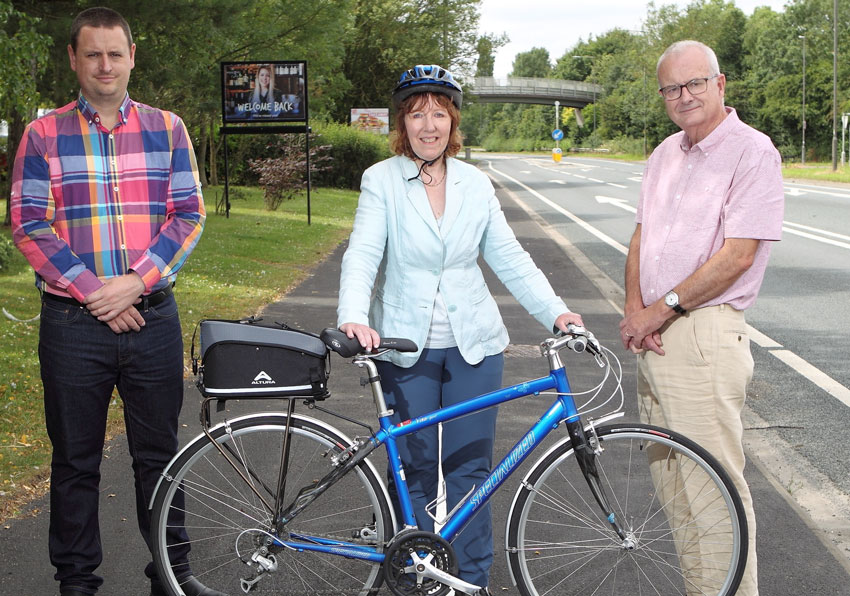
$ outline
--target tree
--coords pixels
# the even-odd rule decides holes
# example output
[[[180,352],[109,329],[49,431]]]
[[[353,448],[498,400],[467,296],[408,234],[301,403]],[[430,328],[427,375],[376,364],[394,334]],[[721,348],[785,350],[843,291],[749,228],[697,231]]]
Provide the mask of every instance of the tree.
[[[475,71],[475,75],[479,77],[492,77],[494,73],[495,61],[495,54],[498,49],[508,43],[508,38],[506,34],[497,35],[488,33],[478,38],[476,45],[477,58]]]
[[[339,120],[346,120],[351,107],[381,107],[390,105],[390,95],[402,72],[418,64],[439,64],[460,76],[472,74],[476,56],[478,13],[479,0],[354,0],[352,23],[345,35],[343,72],[349,85],[334,115]]]
[[[465,143],[469,145],[481,145],[486,135],[491,121],[500,108],[497,104],[487,103],[476,103],[475,98],[468,93],[465,97],[461,128]],[[480,37],[476,45],[478,56],[475,72],[476,77],[492,77],[494,73],[495,53],[497,49],[507,43],[508,39],[506,35],[486,34]],[[470,85],[468,81],[464,88],[468,92]]]
[[[544,48],[534,48],[529,51],[518,53],[515,57],[512,67],[511,77],[536,77],[545,78],[551,76],[552,72],[552,68],[548,51]]]
[[[37,20],[15,9],[11,2],[0,1],[0,20],[6,24],[0,31],[0,81],[4,81],[0,88],[0,119],[9,122],[9,128],[6,147],[7,164],[5,172],[0,173],[0,187],[5,197],[9,197],[9,188],[15,156],[23,130],[24,120],[31,119],[39,103],[39,95],[36,89],[37,78],[47,59],[47,50],[49,39],[36,31]],[[10,225],[10,203],[7,199],[3,225]]]

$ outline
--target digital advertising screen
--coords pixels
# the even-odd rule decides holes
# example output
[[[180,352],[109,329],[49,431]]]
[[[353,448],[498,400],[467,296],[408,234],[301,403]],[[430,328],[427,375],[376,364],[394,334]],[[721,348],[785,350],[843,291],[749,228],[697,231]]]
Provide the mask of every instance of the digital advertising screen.
[[[307,122],[307,84],[306,61],[272,61],[270,62],[226,62],[221,64],[222,78],[222,110],[224,123],[247,122]]]

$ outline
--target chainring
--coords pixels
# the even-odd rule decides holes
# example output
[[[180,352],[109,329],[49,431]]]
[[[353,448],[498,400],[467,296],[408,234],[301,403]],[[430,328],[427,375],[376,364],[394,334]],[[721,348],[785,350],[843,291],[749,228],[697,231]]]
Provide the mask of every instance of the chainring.
[[[421,576],[421,562],[429,562],[438,569],[452,575],[457,575],[458,565],[454,550],[450,543],[437,534],[424,531],[413,531],[397,536],[389,546],[385,554],[385,560],[383,564],[384,577],[386,585],[395,596],[443,596],[449,592],[451,588],[435,579]]]

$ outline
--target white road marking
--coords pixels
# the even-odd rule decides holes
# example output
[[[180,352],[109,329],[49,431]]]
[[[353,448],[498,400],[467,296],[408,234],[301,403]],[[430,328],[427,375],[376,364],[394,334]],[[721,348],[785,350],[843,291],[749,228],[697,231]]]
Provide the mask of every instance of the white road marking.
[[[527,191],[550,207],[576,223],[584,229],[610,246],[623,254],[627,254],[628,250],[626,246],[623,245],[586,222],[533,189],[509,175],[495,169],[491,162],[489,166],[492,171],[520,186]]]
[[[637,209],[628,204],[626,200],[612,197],[608,197],[600,195],[596,195],[595,198],[598,203],[603,204],[610,204],[616,207],[623,209],[632,213],[636,213]]]
[[[830,239],[806,232],[789,228],[787,222],[783,222],[784,224],[782,230],[788,233],[799,236],[819,242],[847,249],[850,249],[850,243]]]
[[[812,227],[787,221],[783,221],[783,225],[790,226],[798,228],[820,234],[834,237],[849,241],[850,241],[850,236],[849,236]]]
[[[812,193],[845,198],[850,198],[850,192],[846,192],[823,190],[819,188],[811,186],[804,186],[805,190],[798,185],[793,187],[786,186],[785,189],[786,194],[790,194],[792,196],[799,196],[803,194]]]

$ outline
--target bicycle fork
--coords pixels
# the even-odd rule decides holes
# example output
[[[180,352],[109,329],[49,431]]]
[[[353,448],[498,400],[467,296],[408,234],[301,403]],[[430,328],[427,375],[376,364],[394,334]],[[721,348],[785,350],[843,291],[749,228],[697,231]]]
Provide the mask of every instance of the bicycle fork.
[[[602,510],[607,521],[618,536],[624,543],[628,542],[628,536],[619,523],[602,486],[600,482],[599,472],[596,463],[596,456],[600,449],[597,438],[594,432],[589,436],[582,427],[580,419],[570,422],[565,422],[573,447],[576,458],[583,475],[596,501]]]

